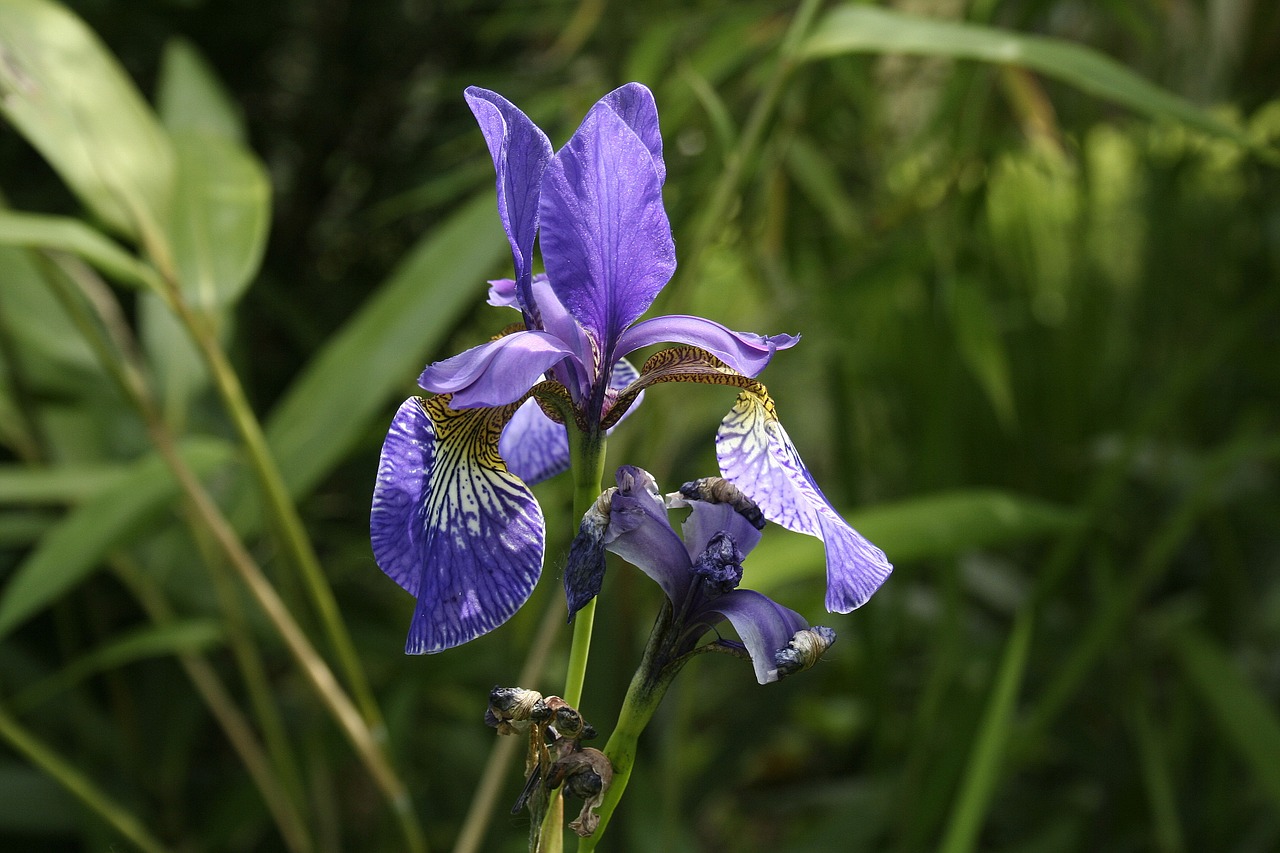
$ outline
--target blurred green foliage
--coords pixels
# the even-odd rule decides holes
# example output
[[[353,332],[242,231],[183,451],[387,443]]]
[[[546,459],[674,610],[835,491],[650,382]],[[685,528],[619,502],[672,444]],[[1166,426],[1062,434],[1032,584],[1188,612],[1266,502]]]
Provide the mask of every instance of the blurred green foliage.
[[[646,735],[636,775],[603,847],[610,850],[1266,851],[1280,846],[1280,357],[1280,99],[1280,10],[1239,0],[901,2],[873,5],[738,3],[249,2],[4,0],[0,31],[0,443],[0,839],[7,850],[395,850],[455,843],[493,739],[480,720],[489,686],[515,680],[544,611],[557,605],[558,565],[573,529],[567,483],[539,486],[551,538],[543,586],[510,624],[464,648],[424,659],[400,654],[412,604],[371,562],[366,520],[381,435],[424,363],[484,339],[505,322],[483,303],[484,280],[508,272],[487,155],[460,93],[470,83],[505,93],[561,142],[596,97],[633,78],[654,88],[662,118],[679,270],[657,309],[707,315],[735,328],[805,335],[763,374],[793,437],[830,496],[898,566],[868,606],[845,617],[821,614],[821,547],[775,530],[749,560],[750,583],[837,630],[841,641],[813,672],[766,688],[720,655],[690,663]],[[654,390],[611,444],[611,461],[642,464],[667,485],[713,472],[712,433],[733,394],[676,386]],[[607,734],[661,594],[621,566],[605,581],[583,713]],[[510,771],[482,849],[522,850],[525,819],[505,815],[520,780]],[[318,680],[286,625],[295,624],[337,681]],[[565,664],[561,641],[534,687],[554,693]],[[247,580],[259,564],[280,596],[284,617]]]

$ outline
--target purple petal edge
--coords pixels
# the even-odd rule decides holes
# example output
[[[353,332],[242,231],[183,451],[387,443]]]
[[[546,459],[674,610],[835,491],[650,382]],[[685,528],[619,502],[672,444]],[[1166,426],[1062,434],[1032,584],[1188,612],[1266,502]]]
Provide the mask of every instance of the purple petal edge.
[[[479,345],[443,361],[433,363],[424,370],[419,379],[419,386],[438,394],[453,394],[452,406],[457,409],[504,405],[519,399],[553,366],[573,353],[555,336],[539,331],[521,331]]]
[[[613,363],[617,341],[623,330],[642,315],[675,271],[675,251],[669,223],[662,201],[661,183],[651,152],[632,128],[607,104],[601,103],[591,110],[576,133],[548,164],[544,177],[540,206],[540,243],[548,277],[561,302],[594,340],[604,366]]]
[[[538,227],[539,197],[544,171],[552,155],[552,146],[544,133],[517,107],[501,95],[478,87],[467,87],[464,96],[484,135],[495,169],[499,213],[512,250],[520,307],[527,317],[536,318],[536,307],[529,292],[534,242]]]
[[[780,680],[776,658],[779,650],[785,648],[796,632],[809,626],[803,617],[760,593],[752,590],[737,589],[717,598],[707,605],[708,610],[720,614],[732,624],[750,655],[758,683],[765,684]]]
[[[545,531],[540,507],[527,487],[504,468],[493,451],[498,432],[492,413],[484,410],[449,411],[440,403],[411,398],[398,410],[384,446],[371,515],[371,542],[380,568],[418,598],[405,649],[410,654],[432,653],[465,643],[503,624],[528,598],[541,572]],[[438,424],[426,407],[446,422]]]
[[[766,518],[792,530],[814,536],[825,543],[827,570],[826,606],[829,611],[847,613],[865,603],[891,573],[892,567],[883,552],[845,522],[820,491],[766,398],[746,390],[722,422],[716,438],[717,456],[723,475],[760,506]]]
[[[627,329],[620,337],[617,350],[619,355],[625,355],[643,347],[661,343],[687,344],[708,351],[736,371],[753,379],[765,368],[776,351],[794,346],[799,340],[799,336],[783,334],[767,336],[746,332],[736,332],[714,321],[691,315],[667,315],[643,321]]]

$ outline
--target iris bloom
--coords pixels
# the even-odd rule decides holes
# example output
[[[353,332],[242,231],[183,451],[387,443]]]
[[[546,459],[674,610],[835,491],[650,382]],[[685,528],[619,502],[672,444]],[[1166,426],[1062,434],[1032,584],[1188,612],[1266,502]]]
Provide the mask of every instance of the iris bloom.
[[[617,487],[606,491],[587,514],[572,547],[564,581],[571,614],[598,592],[604,573],[604,551],[614,552],[641,570],[661,586],[670,602],[670,616],[660,624],[661,637],[651,643],[650,673],[657,682],[668,679],[692,654],[705,650],[722,650],[751,657],[758,683],[765,684],[813,665],[835,639],[834,631],[823,626],[811,627],[799,614],[754,591],[740,588],[744,558],[760,540],[765,521],[756,505],[721,477],[690,482],[664,500],[653,477],[642,469],[626,465],[616,472]],[[701,639],[727,619],[741,641],[717,637],[705,645]],[[683,540],[670,523],[667,509],[679,507],[691,508],[682,526]]]
[[[527,600],[542,570],[545,521],[528,485],[565,469],[569,459],[568,428],[594,449],[648,387],[661,382],[684,381],[736,385],[744,390],[717,437],[722,470],[759,502],[766,516],[828,542],[829,607],[845,612],[863,602],[890,571],[883,555],[844,523],[821,495],[779,424],[765,389],[754,380],[776,351],[796,344],[797,338],[736,332],[705,318],[677,315],[639,321],[675,269],[674,243],[660,193],[666,175],[656,108],[650,91],[635,82],[614,91],[595,104],[569,142],[554,155],[546,135],[501,95],[473,87],[465,91],[495,163],[499,213],[512,250],[516,278],[492,283],[490,303],[519,309],[522,322],[490,341],[424,369],[418,384],[437,396],[408,399],[398,410],[384,444],[371,513],[371,536],[375,557],[382,570],[418,599],[405,651],[431,653],[464,643],[500,625]],[[665,342],[678,345],[653,355],[638,372],[624,358],[637,349]],[[546,275],[532,273],[534,239],[538,239]]]

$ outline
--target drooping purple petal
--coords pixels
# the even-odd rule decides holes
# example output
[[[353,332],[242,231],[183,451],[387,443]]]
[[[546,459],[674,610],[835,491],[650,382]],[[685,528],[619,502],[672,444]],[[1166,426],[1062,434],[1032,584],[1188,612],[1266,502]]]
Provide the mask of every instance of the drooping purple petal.
[[[371,542],[376,562],[383,571],[405,590],[416,597],[418,593],[426,532],[419,522],[419,515],[424,502],[436,446],[434,431],[419,399],[414,397],[402,404],[394,417],[382,449],[370,519]]]
[[[756,377],[767,365],[776,350],[789,348],[799,342],[799,337],[785,334],[763,336],[747,332],[735,332],[716,322],[696,316],[682,315],[668,315],[649,319],[636,324],[625,331],[618,342],[617,354],[624,355],[646,346],[668,342],[695,346],[710,353],[737,372],[749,377]]]
[[[548,164],[544,177],[540,205],[540,243],[546,270],[557,295],[595,342],[603,365],[611,364],[619,334],[645,311],[675,270],[674,245],[661,194],[661,177],[647,145],[608,103],[598,103],[589,113],[576,133]]]
[[[764,684],[777,681],[779,677],[777,658],[778,651],[786,649],[795,633],[808,627],[808,623],[797,613],[776,603],[763,594],[747,589],[736,589],[712,600],[706,607],[707,611],[718,613],[731,623],[750,655],[758,682]]]
[[[544,133],[520,110],[499,94],[476,87],[468,87],[463,94],[481,128],[495,166],[499,212],[512,250],[520,305],[526,317],[537,318],[529,288],[534,240],[538,227],[539,197],[544,171],[552,155],[552,146]]]
[[[613,109],[635,132],[647,147],[653,159],[660,183],[665,182],[666,171],[662,153],[662,142],[659,125],[657,107],[651,91],[642,84],[633,82],[625,85],[604,96],[601,101]]]
[[[722,422],[716,438],[717,454],[722,473],[758,505],[768,519],[790,529],[817,537],[825,543],[828,581],[826,604],[828,611],[846,613],[862,605],[889,576],[892,567],[883,553],[843,520],[819,489],[778,419],[771,400],[761,390],[744,390]]]
[[[504,430],[499,445],[499,451],[509,470],[529,485],[534,485],[569,469],[570,459],[566,426],[549,419],[535,400],[531,399],[522,404]]]
[[[540,509],[528,487],[506,470],[496,452],[497,440],[510,408],[452,411],[443,397],[427,399],[411,398],[397,412],[383,449],[371,516],[371,541],[379,567],[418,599],[406,644],[406,654],[433,653],[472,640],[505,622],[528,598],[541,572],[545,527]]]
[[[443,361],[433,363],[424,370],[419,379],[419,386],[438,394],[453,394],[452,406],[459,409],[486,406],[501,406],[519,399],[554,365],[574,353],[555,336],[539,331],[520,331],[474,347]]]
[[[666,508],[651,475],[639,468],[624,466],[617,471],[618,491],[613,495],[608,528],[605,535],[606,548],[643,571],[660,585],[674,604],[679,604],[684,598],[691,581],[692,564],[684,545],[670,524]]]
[[[606,569],[606,541],[610,520],[612,499],[617,489],[608,489],[600,496],[585,513],[580,523],[578,532],[571,544],[563,575],[563,581],[569,621],[600,592]]]

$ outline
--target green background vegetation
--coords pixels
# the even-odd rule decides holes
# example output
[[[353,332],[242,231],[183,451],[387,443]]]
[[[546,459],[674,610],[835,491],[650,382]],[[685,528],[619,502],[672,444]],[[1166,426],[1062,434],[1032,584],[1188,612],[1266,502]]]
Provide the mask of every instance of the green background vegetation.
[[[374,567],[366,515],[383,432],[425,363],[485,339],[509,319],[484,305],[485,279],[509,273],[487,154],[460,92],[472,83],[503,92],[562,144],[595,98],[629,79],[652,87],[662,116],[679,271],[654,310],[705,315],[740,329],[805,335],[761,377],[826,493],[897,565],[871,603],[847,617],[822,614],[821,546],[775,530],[748,562],[746,582],[839,631],[840,641],[814,671],[762,688],[737,661],[706,655],[684,670],[642,742],[641,762],[602,849],[648,851],[1262,851],[1280,848],[1280,179],[1280,8],[1246,0],[919,0],[880,7],[758,2],[242,2],[80,0],[69,5],[89,28],[42,0],[4,0],[0,5],[0,667],[0,845],[13,850],[440,850],[454,847],[495,736],[480,721],[489,687],[516,682],[558,592],[559,564],[573,530],[567,482],[537,487],[549,520],[548,567],[530,605],[502,629],[463,648],[421,659],[400,654],[413,603]],[[610,463],[640,463],[668,487],[715,471],[711,437],[731,390],[658,387],[612,441]],[[619,565],[606,580],[582,711],[606,736],[660,598],[656,587]],[[511,769],[480,850],[523,850],[526,819],[505,813],[521,782]],[[568,644],[563,630],[526,686],[557,693]]]

